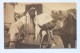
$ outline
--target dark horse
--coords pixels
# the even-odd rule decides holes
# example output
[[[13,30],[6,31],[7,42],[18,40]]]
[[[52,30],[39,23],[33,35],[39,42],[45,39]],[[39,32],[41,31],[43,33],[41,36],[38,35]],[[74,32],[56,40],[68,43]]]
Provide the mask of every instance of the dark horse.
[[[61,34],[59,34],[63,42],[65,48],[68,48],[68,44],[72,45],[71,46],[71,48],[75,48],[75,44],[76,36],[76,20],[73,14],[69,13],[67,13],[67,16],[62,16],[66,19],[64,19],[62,28],[58,30],[60,33]],[[44,29],[47,33],[47,35],[48,35],[50,34],[46,31],[53,29],[51,28],[54,28],[55,24],[54,23],[56,22],[52,21],[51,22],[43,25],[44,26],[39,26],[42,30],[40,32],[40,36],[42,37],[42,32]],[[53,33],[54,35],[54,32]],[[41,39],[42,39],[43,38],[41,38]],[[44,39],[43,40],[44,42]],[[48,37],[48,36],[47,36],[47,37]]]
[[[68,13],[68,15],[65,19],[63,23],[63,26],[61,30],[60,31],[61,35],[60,35],[63,42],[65,48],[68,48],[68,44],[72,45],[71,46],[71,48],[75,48],[75,44],[76,36],[76,20],[74,16],[75,15],[73,15],[70,13]]]

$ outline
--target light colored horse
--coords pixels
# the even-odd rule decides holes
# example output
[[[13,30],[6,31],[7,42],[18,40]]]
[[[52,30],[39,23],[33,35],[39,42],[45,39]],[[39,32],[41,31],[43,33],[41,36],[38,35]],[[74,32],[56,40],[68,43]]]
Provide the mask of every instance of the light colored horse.
[[[27,11],[26,15],[23,16],[15,22],[11,24],[9,31],[10,39],[10,46],[9,44],[10,48],[15,48],[15,42],[17,42],[20,38],[20,36],[21,34],[26,35],[31,32],[32,34],[33,30],[33,25],[31,23],[31,19],[29,13]],[[36,14],[36,13],[35,12],[35,14]]]
[[[24,36],[26,32],[26,25],[27,21],[26,23],[27,19],[26,16],[21,17],[20,19],[17,19],[19,20],[11,24],[9,31],[10,38],[10,42],[9,47],[11,48],[15,48],[15,44],[17,43],[14,43],[20,39],[20,36],[23,32]]]

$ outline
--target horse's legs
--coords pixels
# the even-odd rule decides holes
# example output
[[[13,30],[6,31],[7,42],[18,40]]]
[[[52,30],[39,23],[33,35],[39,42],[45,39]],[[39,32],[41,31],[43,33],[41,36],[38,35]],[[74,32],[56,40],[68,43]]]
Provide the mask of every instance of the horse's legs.
[[[75,40],[71,40],[73,41],[70,41],[71,48],[75,48]]]
[[[66,37],[62,36],[61,37],[61,38],[63,42],[64,48],[68,48],[68,43],[69,43],[66,39]]]
[[[64,48],[68,48],[68,41],[64,40],[63,39]]]

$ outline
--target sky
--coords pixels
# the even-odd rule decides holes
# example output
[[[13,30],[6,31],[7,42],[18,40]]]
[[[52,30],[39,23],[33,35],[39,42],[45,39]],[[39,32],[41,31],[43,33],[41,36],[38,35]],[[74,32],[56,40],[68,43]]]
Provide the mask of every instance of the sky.
[[[76,8],[76,3],[72,2],[74,3],[68,2],[64,3],[66,2],[61,3],[57,2],[58,3],[54,2],[56,3],[52,2],[49,3],[48,1],[48,3],[44,2],[41,3],[43,7],[43,12],[45,13],[49,13],[53,10],[58,10],[56,11],[60,10],[64,10],[62,11],[74,8]],[[16,6],[15,11],[20,12],[22,12],[23,10],[23,13],[25,8],[24,7],[25,4],[27,5],[32,4],[37,4],[37,3],[17,3],[20,5],[17,6],[16,4],[15,8]],[[24,5],[21,5],[22,4]]]
[[[45,12],[49,13],[53,10],[59,11],[57,10],[64,10],[62,11],[66,10],[76,8],[76,3],[43,3],[43,12],[47,13]]]

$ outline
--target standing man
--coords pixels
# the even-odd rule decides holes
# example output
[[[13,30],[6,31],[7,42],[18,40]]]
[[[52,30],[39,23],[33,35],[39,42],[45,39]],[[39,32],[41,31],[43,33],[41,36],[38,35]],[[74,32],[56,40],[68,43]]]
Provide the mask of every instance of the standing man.
[[[35,34],[35,28],[34,19],[36,15],[36,9],[33,7],[31,7],[27,12],[26,17],[27,15],[27,28],[28,26],[27,31],[27,36],[29,36],[25,38],[28,39],[29,44],[30,43],[34,41],[30,41],[34,39],[33,38]]]

